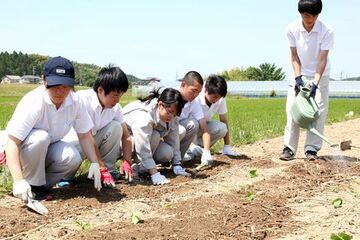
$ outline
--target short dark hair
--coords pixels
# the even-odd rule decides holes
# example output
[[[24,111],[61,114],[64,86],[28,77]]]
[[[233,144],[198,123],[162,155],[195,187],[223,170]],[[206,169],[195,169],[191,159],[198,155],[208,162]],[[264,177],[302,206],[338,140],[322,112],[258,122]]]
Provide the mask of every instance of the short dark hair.
[[[298,5],[298,10],[300,14],[307,13],[311,14],[312,15],[317,15],[321,13],[322,9],[322,1],[320,0],[299,0]]]
[[[112,91],[122,92],[126,92],[128,89],[129,84],[128,79],[125,73],[118,67],[116,67],[111,64],[109,64],[109,65],[102,68],[96,76],[96,79],[93,88],[95,92],[98,92],[98,88],[101,87],[104,89],[106,95],[110,93]]]
[[[227,84],[224,78],[218,75],[210,75],[207,80],[205,84],[205,88],[209,95],[210,94],[218,94],[223,97],[225,97],[227,93]]]
[[[199,83],[201,85],[203,85],[203,79],[202,77],[198,72],[194,71],[188,71],[190,72],[186,73],[182,81],[184,81],[187,85],[192,86],[193,86],[195,81]]]
[[[138,98],[141,102],[145,102],[145,104],[149,104],[150,103],[152,99],[156,98],[164,103],[169,105],[171,104],[175,104],[177,108],[177,114],[179,117],[185,104],[185,102],[182,97],[181,93],[177,90],[172,88],[165,88],[160,94],[161,88],[159,88],[156,90],[151,91],[149,95],[143,98]]]

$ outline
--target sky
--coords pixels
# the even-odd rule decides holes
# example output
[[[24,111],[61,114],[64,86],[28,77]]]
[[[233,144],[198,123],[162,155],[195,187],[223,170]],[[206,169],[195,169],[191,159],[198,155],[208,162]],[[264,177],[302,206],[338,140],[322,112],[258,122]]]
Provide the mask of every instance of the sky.
[[[0,0],[0,51],[33,53],[51,56],[62,56],[76,62],[94,64],[102,67],[110,63],[117,65],[126,73],[142,78],[157,77],[164,81],[173,81],[184,76],[189,70],[194,70],[205,76],[238,67],[245,68],[252,66],[256,67],[265,62],[272,63],[283,69],[288,79],[293,76],[290,61],[290,52],[285,35],[286,25],[301,17],[297,11],[297,0],[126,0],[9,0]],[[330,52],[331,77],[337,79],[349,77],[360,76],[360,62],[358,58],[360,54],[360,0],[323,0],[323,10],[319,18],[328,23],[334,28],[335,36],[334,50]]]

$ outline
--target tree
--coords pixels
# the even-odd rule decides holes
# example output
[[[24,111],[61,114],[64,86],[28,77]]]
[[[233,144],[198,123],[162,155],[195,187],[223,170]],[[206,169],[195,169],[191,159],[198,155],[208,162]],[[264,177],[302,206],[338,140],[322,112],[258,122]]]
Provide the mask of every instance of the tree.
[[[255,80],[258,81],[281,80],[285,79],[285,74],[282,70],[282,68],[278,68],[275,64],[265,63],[261,63],[257,69],[257,67],[253,67],[251,66],[246,69],[242,68],[235,68],[228,70],[226,70],[218,74],[221,76],[226,80],[231,81]]]

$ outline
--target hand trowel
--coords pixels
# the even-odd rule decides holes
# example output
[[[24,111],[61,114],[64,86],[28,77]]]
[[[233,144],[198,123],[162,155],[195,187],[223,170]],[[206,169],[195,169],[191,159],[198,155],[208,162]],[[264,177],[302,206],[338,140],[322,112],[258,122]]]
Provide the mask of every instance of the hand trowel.
[[[36,200],[32,199],[28,194],[27,203],[26,201],[26,206],[31,209],[37,213],[42,214],[40,215],[44,215],[48,213],[48,209],[40,202]]]

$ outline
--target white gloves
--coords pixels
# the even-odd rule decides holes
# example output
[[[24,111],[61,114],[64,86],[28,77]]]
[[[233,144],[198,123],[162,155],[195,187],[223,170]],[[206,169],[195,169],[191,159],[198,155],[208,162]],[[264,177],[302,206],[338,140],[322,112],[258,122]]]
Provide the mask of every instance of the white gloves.
[[[170,182],[170,180],[166,178],[166,177],[162,175],[158,172],[152,175],[151,176],[152,181],[154,185],[162,185]]]
[[[20,179],[22,180],[17,180],[13,182],[13,195],[16,197],[22,199],[25,203],[27,200],[29,195],[31,198],[33,197],[31,189],[31,187],[28,182],[24,179]]]
[[[234,156],[240,156],[241,154],[232,150],[230,145],[224,145],[224,147],[222,153],[223,155]]]
[[[182,166],[176,165],[174,167],[173,165],[173,170],[174,174],[183,176],[188,177],[192,176],[191,175],[190,173],[186,172],[184,168]]]
[[[101,177],[100,168],[98,163],[91,163],[89,170],[88,177],[90,179],[94,179],[94,187],[99,191],[100,191],[102,187],[101,182]]]
[[[203,149],[203,152],[201,158],[201,165],[212,165],[213,161],[210,151],[211,150],[207,150]]]

